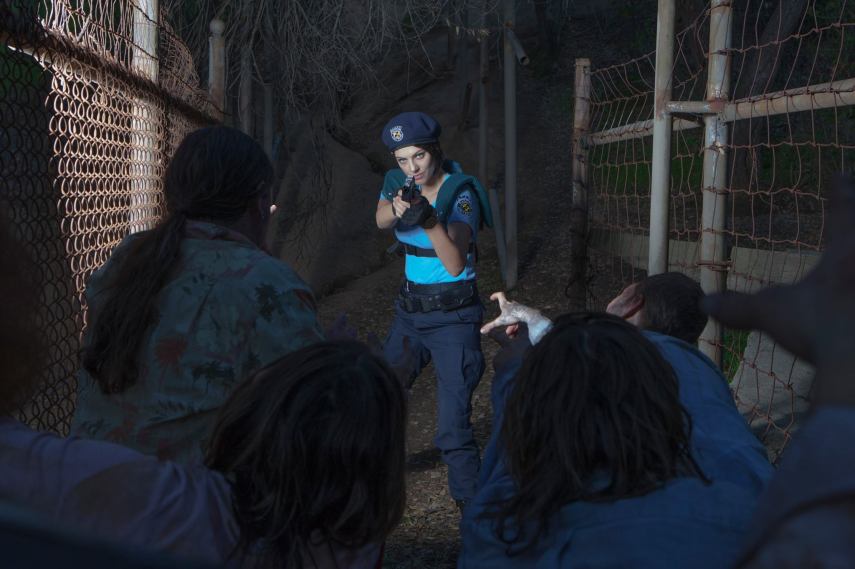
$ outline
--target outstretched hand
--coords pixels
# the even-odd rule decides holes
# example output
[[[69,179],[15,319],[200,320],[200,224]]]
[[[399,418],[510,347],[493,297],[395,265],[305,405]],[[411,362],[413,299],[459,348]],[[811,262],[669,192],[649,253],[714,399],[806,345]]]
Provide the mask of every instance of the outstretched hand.
[[[852,229],[855,224],[855,183],[851,180],[840,180],[835,184],[828,209],[828,245],[816,267],[802,281],[793,285],[772,287],[755,294],[730,293],[708,296],[703,302],[704,309],[712,316],[727,326],[739,329],[756,329],[767,333],[783,347],[798,356],[816,365],[818,373],[814,399],[819,402],[855,404],[855,233]]]
[[[481,327],[481,334],[488,334],[497,327],[505,326],[505,334],[511,338],[518,334],[519,324],[523,323],[527,325],[531,335],[531,343],[535,344],[551,326],[551,321],[534,308],[509,300],[503,292],[496,292],[491,295],[490,299],[498,302],[501,315]]]

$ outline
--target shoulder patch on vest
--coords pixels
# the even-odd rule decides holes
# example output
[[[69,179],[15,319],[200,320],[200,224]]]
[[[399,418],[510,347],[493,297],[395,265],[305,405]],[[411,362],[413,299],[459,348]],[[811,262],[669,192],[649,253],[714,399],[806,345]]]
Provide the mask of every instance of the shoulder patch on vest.
[[[466,215],[470,215],[472,212],[472,206],[470,200],[465,197],[458,200],[456,205],[457,209],[461,214]]]

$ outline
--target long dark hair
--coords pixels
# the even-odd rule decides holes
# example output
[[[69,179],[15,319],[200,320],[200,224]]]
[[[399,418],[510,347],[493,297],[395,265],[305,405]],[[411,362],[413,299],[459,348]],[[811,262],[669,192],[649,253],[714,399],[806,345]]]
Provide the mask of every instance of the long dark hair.
[[[549,519],[565,505],[577,501],[611,501],[647,494],[678,474],[705,478],[690,453],[691,420],[679,402],[677,377],[656,348],[634,326],[617,317],[593,312],[559,316],[549,334],[529,352],[519,372],[506,406],[500,437],[507,453],[507,465],[519,491],[492,513],[499,521],[497,532],[507,544],[533,545],[548,524]]]
[[[165,179],[165,196],[168,213],[158,226],[137,236],[111,259],[112,266],[106,278],[102,297],[97,299],[91,308],[88,338],[82,353],[82,366],[98,383],[105,393],[121,392],[135,383],[139,374],[139,351],[146,333],[155,321],[154,303],[158,293],[167,282],[177,262],[187,219],[200,219],[228,223],[238,219],[246,212],[251,201],[270,189],[273,179],[273,167],[261,147],[248,136],[233,128],[219,126],[200,129],[188,135],[178,147],[167,169]]]
[[[401,519],[405,503],[405,398],[402,387],[390,368],[358,342],[319,343],[284,356],[243,383],[222,407],[207,452],[206,464],[233,479],[234,510],[241,533],[240,551],[260,556],[260,566],[301,568],[310,546],[321,542],[355,548],[371,543],[380,543]]]

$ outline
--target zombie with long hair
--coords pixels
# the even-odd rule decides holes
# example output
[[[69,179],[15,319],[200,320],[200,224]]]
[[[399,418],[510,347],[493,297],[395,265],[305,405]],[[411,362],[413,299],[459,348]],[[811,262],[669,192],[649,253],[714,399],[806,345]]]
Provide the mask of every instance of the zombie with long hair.
[[[380,229],[393,229],[399,246],[406,258],[405,275],[396,300],[395,318],[384,346],[384,352],[389,361],[399,367],[411,352],[416,354],[409,376],[410,385],[429,362],[433,361],[437,373],[438,426],[435,441],[448,468],[450,494],[461,510],[474,495],[480,463],[479,451],[471,426],[471,399],[484,371],[479,330],[484,313],[476,284],[476,241],[481,224],[491,225],[490,211],[485,191],[478,180],[462,173],[458,163],[445,159],[439,141],[441,127],[434,118],[419,112],[406,112],[393,117],[384,128],[381,137],[398,166],[387,172],[376,210],[376,223]]]
[[[534,318],[536,346],[532,347],[524,327],[509,341],[505,331],[491,333],[509,345],[499,354],[493,388],[494,430],[486,452],[479,491],[461,524],[463,546],[459,567],[634,567],[726,567],[736,557],[757,493],[730,481],[710,479],[692,451],[692,419],[680,402],[678,377],[657,348],[628,322],[608,314],[585,313],[565,315],[543,327],[541,318]]]
[[[203,444],[216,412],[242,378],[291,351],[322,339],[310,290],[288,265],[268,254],[264,246],[273,209],[273,168],[260,146],[247,135],[228,127],[207,127],[189,134],[180,144],[170,162],[165,177],[166,216],[154,229],[128,236],[87,283],[88,324],[82,350],[77,408],[72,427],[73,434],[120,443],[150,454],[186,462],[201,460]]]
[[[7,415],[0,416],[0,507],[11,506],[36,518],[73,530],[74,534],[172,554],[181,558],[237,568],[374,569],[379,566],[383,542],[402,517],[405,501],[405,395],[397,375],[361,343],[319,343],[284,356],[246,379],[220,408],[204,466],[165,461],[113,443],[35,432]],[[8,412],[34,382],[32,377],[6,375],[2,382],[2,409]],[[26,359],[15,370],[29,373]]]

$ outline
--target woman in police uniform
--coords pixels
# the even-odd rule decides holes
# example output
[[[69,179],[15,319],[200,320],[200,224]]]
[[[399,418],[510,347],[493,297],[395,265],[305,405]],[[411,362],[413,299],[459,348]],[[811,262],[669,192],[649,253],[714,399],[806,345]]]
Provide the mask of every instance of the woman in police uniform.
[[[406,255],[405,277],[396,306],[396,316],[384,347],[385,356],[394,365],[412,365],[411,384],[427,364],[433,359],[438,379],[438,430],[435,441],[449,470],[449,487],[451,495],[461,509],[474,496],[480,464],[479,452],[471,426],[471,398],[484,370],[479,331],[483,316],[483,308],[476,289],[475,244],[480,223],[490,221],[484,190],[474,177],[463,175],[456,163],[444,159],[439,143],[440,125],[430,116],[415,111],[397,115],[383,128],[382,139],[399,167],[387,173],[376,212],[376,222],[380,229],[392,228]]]

